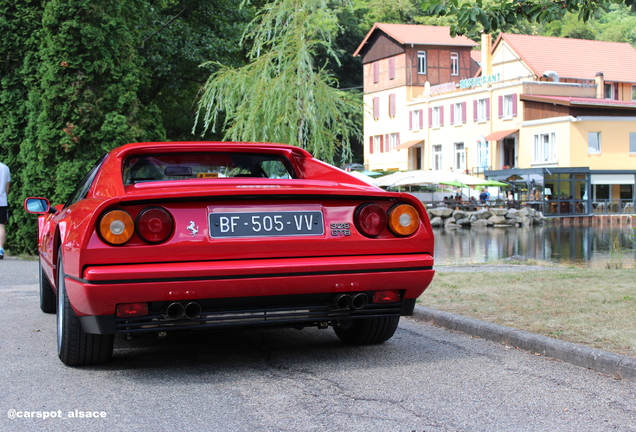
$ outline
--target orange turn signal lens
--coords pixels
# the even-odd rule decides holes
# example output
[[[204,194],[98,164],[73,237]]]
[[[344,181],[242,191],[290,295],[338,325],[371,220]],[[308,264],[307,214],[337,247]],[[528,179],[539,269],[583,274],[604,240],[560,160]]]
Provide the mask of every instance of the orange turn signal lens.
[[[390,209],[388,217],[389,220],[388,225],[390,230],[395,234],[401,236],[408,236],[414,233],[418,229],[420,221],[419,215],[416,209],[410,205],[406,204],[400,204]]]
[[[122,210],[112,210],[102,216],[99,225],[99,232],[103,240],[112,245],[120,245],[125,243],[134,235],[134,222],[131,216],[126,212]]]

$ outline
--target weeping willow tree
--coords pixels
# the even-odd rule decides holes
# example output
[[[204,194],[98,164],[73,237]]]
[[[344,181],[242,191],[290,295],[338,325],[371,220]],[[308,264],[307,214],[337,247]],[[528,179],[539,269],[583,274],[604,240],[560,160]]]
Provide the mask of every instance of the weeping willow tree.
[[[332,46],[332,38],[340,29],[337,15],[340,8],[351,7],[347,0],[278,0],[266,5],[248,27],[241,42],[248,48],[248,64],[239,68],[233,68],[219,63],[209,62],[203,65],[216,68],[202,88],[194,129],[202,120],[204,133],[221,126],[226,140],[237,141],[281,142],[304,148],[323,160],[333,163],[336,155],[343,161],[351,158],[349,139],[360,137],[360,130],[354,118],[362,113],[360,94],[337,89],[338,83],[327,67],[328,59],[338,62],[338,58]]]

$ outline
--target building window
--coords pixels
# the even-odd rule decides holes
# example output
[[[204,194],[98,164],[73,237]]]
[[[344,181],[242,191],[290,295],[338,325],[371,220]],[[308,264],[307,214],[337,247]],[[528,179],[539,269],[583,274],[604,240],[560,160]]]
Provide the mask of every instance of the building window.
[[[601,152],[601,133],[599,132],[588,132],[588,154],[600,154]]]
[[[489,146],[488,142],[484,138],[484,140],[477,141],[477,145],[479,150],[478,158],[479,168],[480,168],[479,172],[483,172],[489,169],[490,165],[489,164],[490,159],[489,150]]]
[[[424,51],[418,51],[417,55],[418,59],[418,74],[426,74],[427,72],[427,65],[426,52]]]
[[[383,151],[382,144],[383,146],[383,136],[381,135],[377,135],[373,137],[373,145],[371,154],[372,153],[378,153]]]
[[[391,80],[395,79],[395,58],[393,57],[388,59],[389,71],[389,79]]]
[[[508,94],[510,95],[499,96],[499,118],[507,119],[511,119],[517,115],[517,94]]]
[[[410,125],[410,130],[420,130],[424,127],[423,122],[423,110],[412,110],[414,111],[410,111],[410,117],[409,121]]]
[[[454,52],[450,52],[451,68],[451,75],[454,76],[458,76],[459,74],[459,54]]]
[[[392,133],[388,135],[388,150],[390,150],[394,149],[399,146],[400,142],[399,135],[399,133]]]
[[[396,115],[396,95],[397,94],[393,93],[389,95],[389,116],[391,117],[395,117]]]
[[[474,100],[474,121],[480,123],[488,121],[490,118],[490,98],[483,98],[485,99]]]
[[[443,124],[443,107],[432,107],[434,108],[429,108],[429,126],[433,128],[439,128],[444,125]]]
[[[374,97],[373,100],[373,116],[374,120],[378,120],[380,116],[380,110],[379,97]]]
[[[451,124],[456,125],[460,125],[466,122],[466,103],[464,102],[459,103],[451,104]]]
[[[436,170],[442,170],[442,145],[434,145],[433,148],[433,169]]]
[[[604,86],[604,93],[605,99],[615,99],[615,88],[613,83],[605,83]]]
[[[632,101],[636,101],[636,85],[632,85],[632,93],[631,91],[632,97]]]
[[[534,135],[534,163],[556,162],[556,135],[553,131],[552,133],[538,134]]]
[[[632,154],[636,154],[636,133],[630,132],[629,135],[629,153]]]
[[[464,143],[455,143],[455,170],[460,170],[462,171],[466,169],[466,156],[464,147]]]
[[[379,62],[375,62],[372,64],[373,72],[373,83],[378,83],[380,79],[380,73]]]

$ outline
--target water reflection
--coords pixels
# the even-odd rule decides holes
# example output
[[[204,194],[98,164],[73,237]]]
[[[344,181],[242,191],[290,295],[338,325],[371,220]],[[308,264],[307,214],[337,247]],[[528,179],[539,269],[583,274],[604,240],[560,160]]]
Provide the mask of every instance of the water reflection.
[[[635,246],[630,237],[634,232],[631,228],[614,226],[592,227],[537,226],[521,228],[487,228],[453,229],[435,228],[435,260],[438,265],[453,264],[480,263],[499,260],[518,255],[533,259],[557,263],[596,266],[601,266],[608,261],[621,255],[628,267],[633,265],[636,260]],[[620,253],[616,254],[617,249]]]

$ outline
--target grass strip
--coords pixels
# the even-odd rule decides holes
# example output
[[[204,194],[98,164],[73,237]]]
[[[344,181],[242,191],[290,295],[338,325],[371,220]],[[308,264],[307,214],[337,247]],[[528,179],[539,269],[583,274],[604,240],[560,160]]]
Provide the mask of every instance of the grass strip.
[[[636,269],[591,269],[569,268],[533,271],[506,271],[500,272],[484,271],[458,272],[445,270],[439,267],[431,285],[419,299],[418,303],[424,306],[497,324],[504,325],[558,339],[625,355],[636,357]]]

